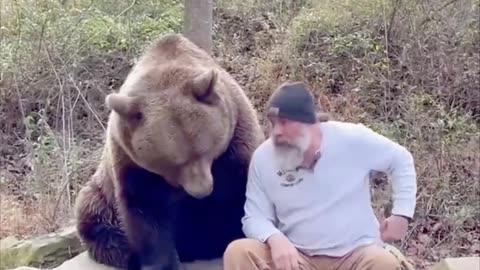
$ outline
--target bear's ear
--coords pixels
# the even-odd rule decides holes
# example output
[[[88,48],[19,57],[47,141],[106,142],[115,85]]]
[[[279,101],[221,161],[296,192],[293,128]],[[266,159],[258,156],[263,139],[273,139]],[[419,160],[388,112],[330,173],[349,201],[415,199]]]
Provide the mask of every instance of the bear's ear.
[[[106,96],[105,101],[106,105],[112,110],[119,114],[122,117],[131,120],[139,120],[142,116],[140,109],[139,102],[138,98],[134,97],[130,97],[122,94],[115,93],[111,93]]]
[[[217,75],[216,70],[212,69],[205,72],[192,79],[191,81],[187,82],[186,89],[188,91],[200,102],[209,104],[213,104],[217,101],[219,97],[215,90],[215,86],[217,81]]]

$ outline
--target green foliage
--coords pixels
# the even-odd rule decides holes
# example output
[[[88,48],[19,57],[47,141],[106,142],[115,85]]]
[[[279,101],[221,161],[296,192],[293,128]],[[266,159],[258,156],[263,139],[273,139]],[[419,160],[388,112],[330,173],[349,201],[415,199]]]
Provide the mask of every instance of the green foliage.
[[[10,70],[44,56],[45,49],[56,56],[63,57],[70,59],[77,55],[81,56],[90,54],[94,51],[107,52],[114,50],[125,50],[136,54],[144,44],[164,33],[179,30],[182,24],[183,16],[183,1],[135,1],[123,2],[105,0],[91,1],[86,0],[65,2],[53,0],[36,1],[30,0],[11,0],[3,4],[5,9],[1,22],[3,40],[0,53],[1,65],[4,70]]]
[[[290,35],[295,47],[301,44],[314,41],[324,37],[329,37],[335,39],[348,39],[352,40],[359,37],[354,33],[361,29],[363,30],[362,36],[368,36],[373,29],[368,28],[381,22],[381,13],[389,12],[390,7],[386,6],[388,2],[377,0],[365,0],[355,1],[351,0],[331,1],[324,0],[315,2],[311,8],[302,9],[299,15],[295,17],[291,24]],[[351,35],[348,37],[343,37],[344,34]]]
[[[90,14],[81,28],[82,32],[81,39],[82,44],[90,41],[92,45],[105,51],[122,49],[126,50],[131,49],[136,53],[141,50],[143,45],[151,41],[164,33],[180,30],[183,18],[183,5],[178,1],[165,1],[158,3],[153,1],[146,5],[137,4],[126,11],[125,14],[118,18],[111,15],[111,11],[106,10],[103,5],[97,9],[94,14]]]
[[[338,35],[334,36],[331,40],[331,46],[329,46],[330,52],[332,54],[343,57],[346,57],[353,54],[353,55],[361,57],[369,52],[378,52],[380,47],[379,44],[375,44],[373,39],[369,37],[369,35],[364,32],[356,32],[343,35]]]

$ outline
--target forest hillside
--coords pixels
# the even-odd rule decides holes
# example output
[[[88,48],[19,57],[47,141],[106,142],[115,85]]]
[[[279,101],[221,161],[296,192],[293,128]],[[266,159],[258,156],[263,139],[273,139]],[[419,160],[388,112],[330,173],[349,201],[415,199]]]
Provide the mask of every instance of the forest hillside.
[[[214,56],[241,84],[257,110],[263,124],[263,108],[272,89],[285,80],[303,80],[314,90],[319,109],[327,111],[340,120],[361,122],[407,147],[414,154],[418,177],[418,205],[415,219],[404,242],[399,245],[419,269],[446,256],[480,255],[479,185],[480,145],[480,25],[479,0],[355,0],[216,0],[214,12]],[[181,31],[183,23],[183,1],[151,0],[116,1],[112,0],[1,0],[0,34],[0,238],[8,236],[27,237],[57,230],[72,217],[72,205],[79,189],[95,168],[101,148],[108,112],[103,102],[106,94],[117,90],[142,49],[161,34]],[[375,206],[380,218],[388,209],[389,193],[388,178],[379,175],[373,179]]]

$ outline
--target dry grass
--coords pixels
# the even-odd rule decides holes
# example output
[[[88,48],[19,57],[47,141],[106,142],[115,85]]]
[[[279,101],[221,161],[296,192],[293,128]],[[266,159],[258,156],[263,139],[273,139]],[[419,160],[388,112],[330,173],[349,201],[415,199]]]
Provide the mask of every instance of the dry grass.
[[[242,85],[258,111],[262,122],[264,105],[272,89],[285,80],[303,80],[313,89],[320,108],[333,114],[336,119],[365,123],[409,148],[415,156],[419,186],[417,214],[407,239],[400,245],[420,270],[444,256],[480,255],[480,225],[479,221],[480,175],[480,66],[479,1],[396,1],[365,0],[355,1],[224,0],[217,2],[215,13],[215,57]],[[81,5],[73,9],[70,2],[64,6],[52,1],[53,11],[60,19],[48,21],[37,5],[21,3],[22,8],[7,12],[15,18],[20,10],[33,18],[15,27],[9,17],[2,14],[2,23],[9,31],[2,31],[3,47],[10,53],[1,62],[3,67],[0,88],[0,135],[2,139],[0,150],[1,210],[0,237],[13,234],[23,236],[55,230],[71,217],[70,207],[80,184],[84,182],[95,167],[102,141],[106,115],[103,99],[106,94],[117,89],[140,49],[159,33],[178,30],[181,23],[181,7],[174,3],[158,9],[156,2],[127,3],[113,7],[105,0],[91,6]],[[375,188],[375,207],[380,218],[388,210],[390,188],[386,176],[371,177]]]

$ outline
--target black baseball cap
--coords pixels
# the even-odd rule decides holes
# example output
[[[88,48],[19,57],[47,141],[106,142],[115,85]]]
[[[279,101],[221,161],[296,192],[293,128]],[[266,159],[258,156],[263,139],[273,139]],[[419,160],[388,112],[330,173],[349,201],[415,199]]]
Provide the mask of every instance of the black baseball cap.
[[[315,108],[314,98],[312,94],[303,82],[289,82],[281,85],[274,91],[267,105],[267,114],[284,118],[295,121],[312,124],[317,122],[317,118]]]

